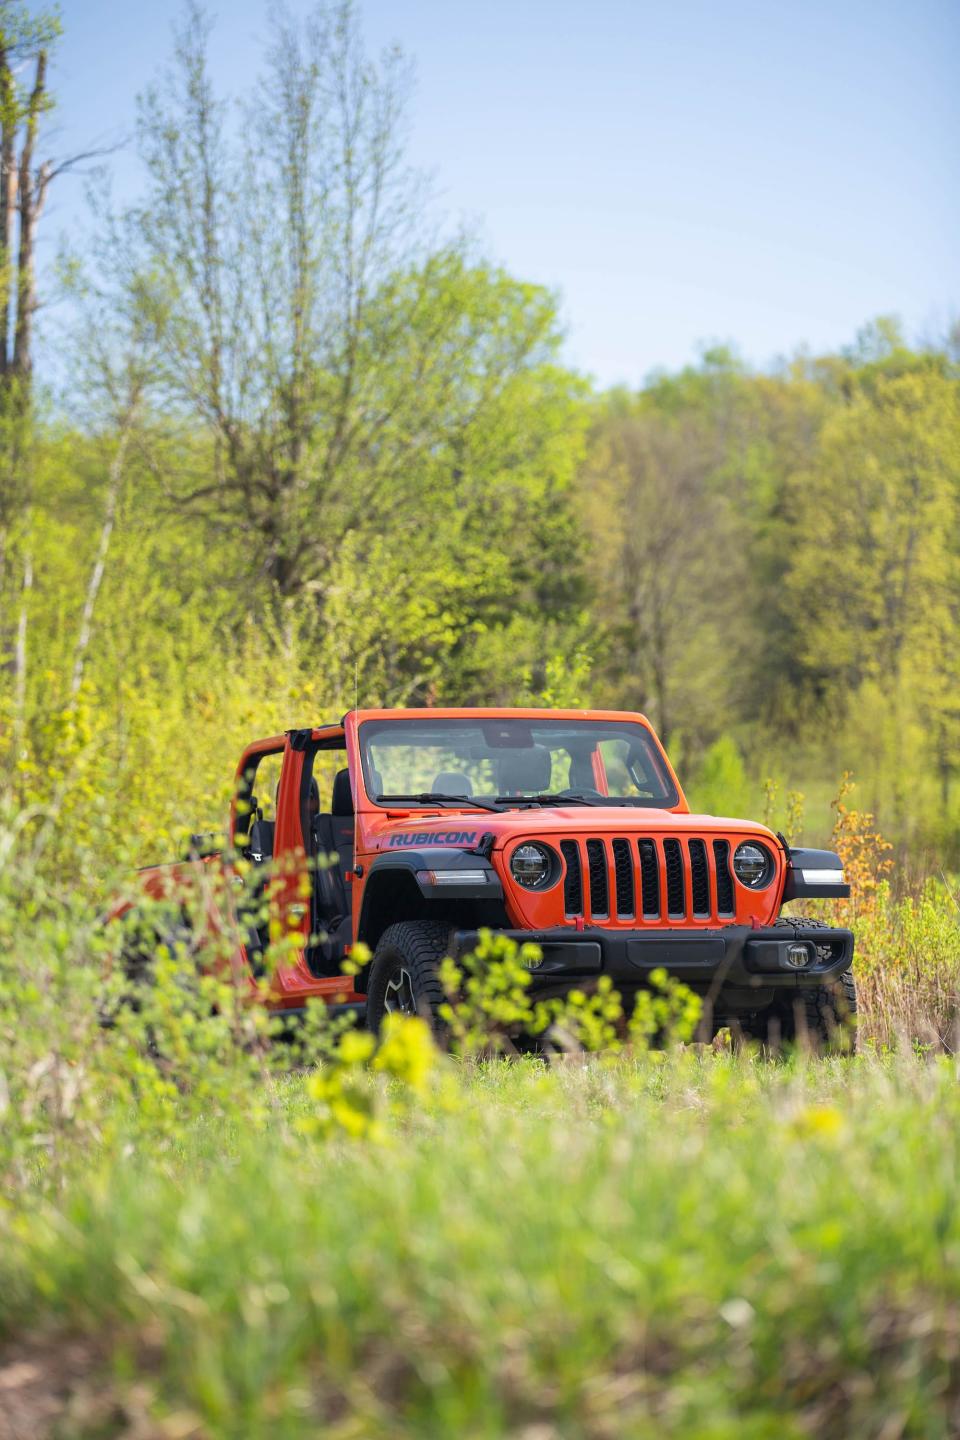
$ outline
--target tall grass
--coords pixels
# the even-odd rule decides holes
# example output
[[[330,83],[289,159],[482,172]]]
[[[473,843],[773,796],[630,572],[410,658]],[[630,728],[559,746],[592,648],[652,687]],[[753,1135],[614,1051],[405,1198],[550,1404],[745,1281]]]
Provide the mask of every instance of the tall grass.
[[[852,806],[852,778],[845,775],[833,805],[835,819],[831,841],[841,856],[852,893],[848,901],[820,907],[821,913],[853,928],[856,938],[855,970],[860,1011],[859,1033],[863,1043],[882,1047],[920,1045],[956,1052],[960,1047],[960,885],[942,873],[917,876],[895,872],[891,846],[878,831],[872,814]]]

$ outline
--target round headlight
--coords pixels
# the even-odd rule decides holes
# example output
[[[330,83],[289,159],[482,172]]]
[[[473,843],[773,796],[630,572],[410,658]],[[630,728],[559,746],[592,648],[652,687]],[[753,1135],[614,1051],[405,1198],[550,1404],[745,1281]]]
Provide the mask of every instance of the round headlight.
[[[511,874],[518,884],[532,890],[545,888],[552,878],[553,864],[551,852],[543,846],[533,842],[527,842],[519,845],[513,853],[510,863]]]
[[[773,877],[774,867],[771,855],[764,846],[753,842],[744,842],[737,847],[733,859],[733,866],[736,877],[745,886],[755,890],[764,888]]]

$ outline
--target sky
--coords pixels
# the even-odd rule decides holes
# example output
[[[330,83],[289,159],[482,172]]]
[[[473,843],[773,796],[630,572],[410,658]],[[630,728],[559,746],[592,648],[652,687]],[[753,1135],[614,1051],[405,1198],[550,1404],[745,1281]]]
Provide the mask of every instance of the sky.
[[[466,220],[490,257],[519,277],[556,288],[566,331],[565,358],[600,384],[639,385],[652,370],[693,362],[704,344],[732,343],[751,364],[767,365],[805,345],[816,352],[841,347],[873,316],[897,313],[913,338],[940,336],[960,314],[960,0],[793,0],[659,0],[367,0],[361,7],[368,44],[376,51],[396,40],[415,62],[417,82],[411,115],[410,159],[433,176],[439,209],[453,225]],[[59,99],[53,148],[59,155],[133,134],[136,98],[168,55],[180,0],[61,0],[64,34],[52,79]],[[213,77],[225,92],[241,93],[254,82],[268,31],[268,0],[214,0]],[[59,236],[87,224],[82,180],[65,176],[51,197],[43,255],[49,264]],[[111,158],[117,199],[135,197],[139,173],[132,144]],[[304,0],[287,0],[294,13],[308,8]]]

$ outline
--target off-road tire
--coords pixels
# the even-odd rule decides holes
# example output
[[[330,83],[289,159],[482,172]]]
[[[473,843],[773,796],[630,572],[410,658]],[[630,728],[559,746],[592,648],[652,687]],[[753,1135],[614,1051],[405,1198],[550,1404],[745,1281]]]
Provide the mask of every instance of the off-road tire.
[[[367,983],[367,1026],[378,1033],[385,1015],[392,1009],[400,1009],[401,1013],[415,1013],[428,1021],[435,1033],[443,1029],[438,1010],[446,999],[438,977],[438,966],[448,952],[449,926],[435,921],[397,922],[386,929],[377,944]],[[405,1007],[400,1002],[406,983],[402,976],[409,977],[410,1005]]]
[[[745,1035],[775,1049],[782,1045],[805,1044],[820,1055],[849,1054],[856,1048],[857,993],[855,979],[850,970],[828,984],[814,987],[802,987],[779,995],[771,1007],[742,1026]],[[820,920],[797,917],[777,919],[773,925],[787,928],[832,929],[828,923]]]

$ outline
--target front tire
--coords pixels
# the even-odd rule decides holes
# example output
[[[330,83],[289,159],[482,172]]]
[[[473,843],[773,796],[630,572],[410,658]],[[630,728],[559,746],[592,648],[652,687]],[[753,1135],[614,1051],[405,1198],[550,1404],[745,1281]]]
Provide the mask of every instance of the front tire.
[[[853,973],[848,971],[827,984],[783,992],[769,1009],[756,1017],[752,1024],[743,1026],[744,1034],[776,1050],[782,1045],[805,1044],[820,1056],[848,1054],[856,1050],[857,991]],[[783,917],[773,924],[790,928],[799,925],[811,929],[830,929],[829,925],[821,920]]]
[[[851,1053],[856,1047],[857,992],[853,974],[848,971],[830,984],[797,991],[781,1009],[782,1037],[788,1043],[807,1043],[819,1055],[833,1055]]]
[[[439,1009],[446,999],[438,975],[439,966],[448,951],[449,927],[435,921],[399,922],[387,928],[378,942],[370,970],[367,991],[367,1025],[373,1032],[378,1032],[386,1015],[393,1013],[416,1015],[427,1020],[434,1032],[440,1027]]]

